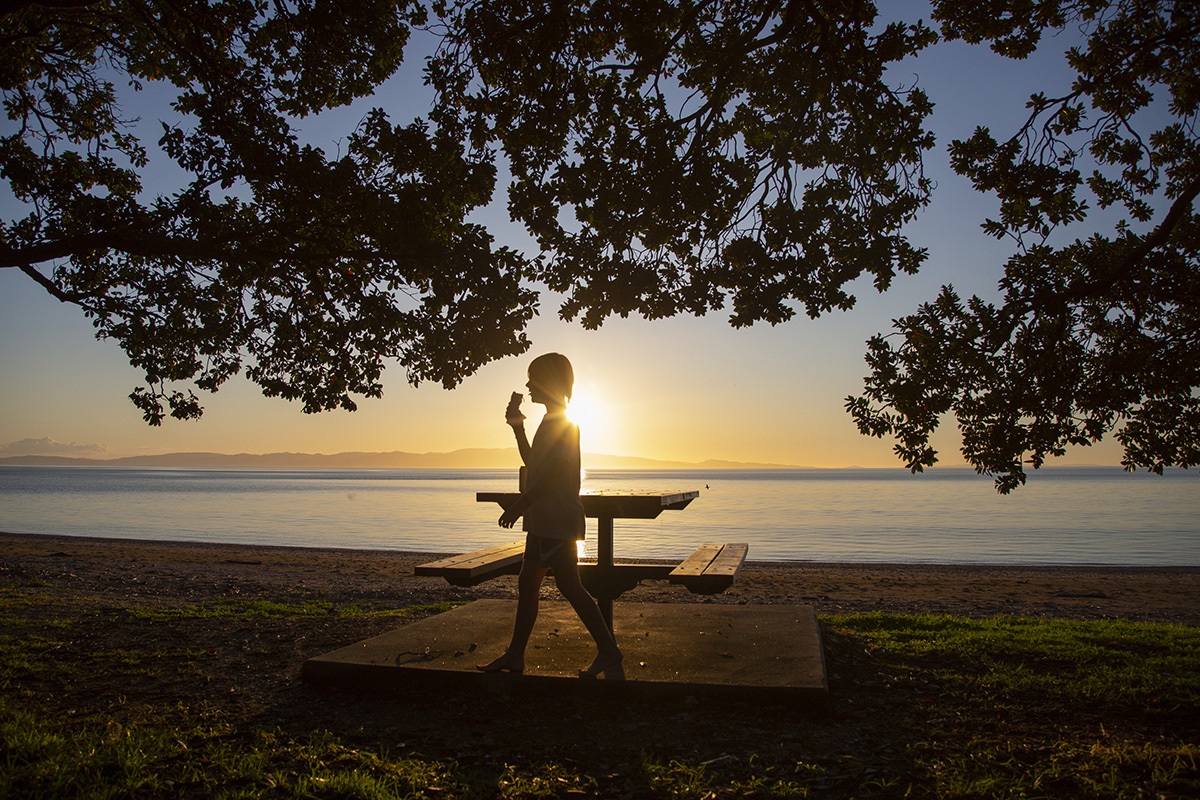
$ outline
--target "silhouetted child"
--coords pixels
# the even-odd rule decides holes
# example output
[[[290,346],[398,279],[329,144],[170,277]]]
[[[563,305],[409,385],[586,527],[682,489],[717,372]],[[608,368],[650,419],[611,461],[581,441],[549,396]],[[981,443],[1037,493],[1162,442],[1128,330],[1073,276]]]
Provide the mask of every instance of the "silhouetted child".
[[[530,445],[524,429],[524,418],[519,409],[521,396],[514,393],[506,412],[506,421],[513,429],[520,454],[527,467],[527,478],[520,499],[504,511],[498,522],[503,528],[511,528],[518,518],[524,517],[522,528],[527,534],[524,556],[518,582],[518,602],[512,638],[507,651],[495,660],[478,668],[486,672],[523,672],[525,650],[537,617],[539,589],[551,567],[559,590],[569,602],[597,644],[598,652],[591,665],[579,671],[579,676],[591,678],[619,666],[623,657],[594,599],[580,583],[576,542],[584,538],[585,523],[580,494],[580,453],[578,428],[566,417],[565,410],[572,393],[574,379],[572,366],[566,357],[553,352],[536,358],[529,366],[527,387],[532,401],[546,406],[546,413]]]

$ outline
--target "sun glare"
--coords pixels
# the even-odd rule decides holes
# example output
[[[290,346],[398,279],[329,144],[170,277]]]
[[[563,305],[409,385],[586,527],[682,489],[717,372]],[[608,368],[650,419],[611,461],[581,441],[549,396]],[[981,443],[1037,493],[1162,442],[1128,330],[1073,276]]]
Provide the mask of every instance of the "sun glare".
[[[577,387],[569,404],[566,413],[570,420],[580,427],[582,447],[593,452],[607,452],[606,447],[609,432],[607,416],[604,404],[599,395],[589,387]]]

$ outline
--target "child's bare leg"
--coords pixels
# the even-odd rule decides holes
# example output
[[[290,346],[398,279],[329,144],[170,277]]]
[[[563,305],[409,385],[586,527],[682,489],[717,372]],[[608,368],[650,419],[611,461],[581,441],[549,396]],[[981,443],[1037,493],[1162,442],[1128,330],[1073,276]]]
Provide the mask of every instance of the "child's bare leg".
[[[478,665],[478,669],[487,672],[524,672],[524,653],[538,614],[539,590],[548,570],[523,561],[518,580],[518,600],[513,632],[509,647],[503,654],[488,664]]]
[[[623,655],[596,602],[583,586],[580,580],[577,563],[555,565],[555,578],[558,589],[570,603],[596,643],[598,652],[591,664],[580,672],[580,676],[593,677],[620,664],[623,659]]]

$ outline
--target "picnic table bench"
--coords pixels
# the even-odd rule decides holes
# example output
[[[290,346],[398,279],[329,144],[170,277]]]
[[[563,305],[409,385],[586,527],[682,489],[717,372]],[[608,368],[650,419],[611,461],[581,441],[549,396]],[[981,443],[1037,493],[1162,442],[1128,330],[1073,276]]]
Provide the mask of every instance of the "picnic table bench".
[[[654,519],[666,510],[681,510],[699,495],[698,491],[670,492],[599,491],[581,493],[585,516],[598,519],[597,562],[579,564],[581,581],[596,600],[607,623],[612,628],[613,601],[643,580],[663,580],[680,585],[697,594],[717,594],[734,584],[748,551],[746,543],[708,543],[702,545],[680,563],[614,563],[614,520],[618,518]],[[419,576],[441,577],[456,586],[474,586],[502,575],[519,574],[524,548],[524,540],[448,557],[416,566],[414,573]],[[476,502],[495,502],[505,509],[520,498],[520,492],[478,492]]]
[[[501,575],[518,574],[524,551],[524,540],[467,553],[450,556],[439,560],[415,566],[416,576],[443,577],[451,585],[463,587],[473,586]]]

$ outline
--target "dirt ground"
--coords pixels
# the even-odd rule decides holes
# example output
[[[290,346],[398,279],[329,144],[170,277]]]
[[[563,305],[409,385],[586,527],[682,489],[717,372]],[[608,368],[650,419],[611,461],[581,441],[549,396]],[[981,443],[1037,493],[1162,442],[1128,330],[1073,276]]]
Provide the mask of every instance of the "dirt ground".
[[[711,599],[691,594],[679,586],[646,582],[621,598],[647,602],[779,603],[812,605],[820,615],[881,611],[896,613],[942,613],[976,617],[1005,615],[1176,622],[1200,626],[1200,567],[1040,567],[805,563],[769,563],[748,561],[733,588]],[[0,533],[0,577],[19,573],[83,593],[126,595],[148,603],[201,602],[221,597],[280,592],[326,598],[340,604],[359,603],[374,609],[455,600],[515,597],[515,579],[507,576],[473,588],[454,588],[437,579],[414,577],[412,568],[439,555],[408,552],[228,545]]]

